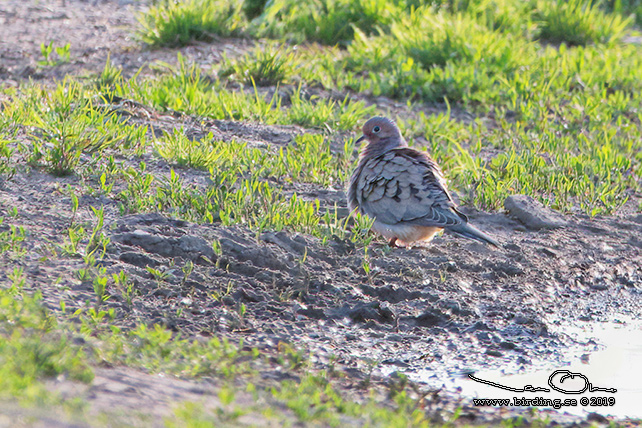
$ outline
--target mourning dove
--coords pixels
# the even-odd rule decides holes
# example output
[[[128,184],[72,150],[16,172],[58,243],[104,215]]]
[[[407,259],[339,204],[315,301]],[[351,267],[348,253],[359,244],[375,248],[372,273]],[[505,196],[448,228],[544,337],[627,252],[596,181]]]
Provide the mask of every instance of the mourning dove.
[[[363,127],[363,135],[356,142],[366,139],[369,143],[361,153],[358,165],[351,177],[348,190],[348,203],[351,211],[357,211],[374,219],[373,230],[388,239],[391,246],[395,246],[398,242],[403,245],[409,245],[418,241],[428,241],[439,231],[443,229],[461,236],[498,246],[498,242],[469,224],[466,216],[459,211],[447,189],[444,177],[438,165],[427,153],[410,148],[394,122],[384,117],[373,117],[367,121]]]

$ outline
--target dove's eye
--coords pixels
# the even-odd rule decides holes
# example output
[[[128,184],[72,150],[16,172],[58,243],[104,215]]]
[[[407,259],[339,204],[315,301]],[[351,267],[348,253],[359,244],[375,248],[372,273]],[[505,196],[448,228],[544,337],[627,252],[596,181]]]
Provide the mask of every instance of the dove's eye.
[[[375,126],[373,129],[373,132],[376,133],[380,132],[380,130],[381,130],[379,126]]]

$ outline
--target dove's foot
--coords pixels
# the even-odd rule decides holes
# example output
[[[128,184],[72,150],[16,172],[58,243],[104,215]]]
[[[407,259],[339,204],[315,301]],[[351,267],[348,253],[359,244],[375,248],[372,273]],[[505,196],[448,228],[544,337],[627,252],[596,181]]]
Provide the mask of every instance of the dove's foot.
[[[394,237],[390,239],[388,243],[389,247],[393,248],[397,248],[399,246],[396,243],[398,238]]]

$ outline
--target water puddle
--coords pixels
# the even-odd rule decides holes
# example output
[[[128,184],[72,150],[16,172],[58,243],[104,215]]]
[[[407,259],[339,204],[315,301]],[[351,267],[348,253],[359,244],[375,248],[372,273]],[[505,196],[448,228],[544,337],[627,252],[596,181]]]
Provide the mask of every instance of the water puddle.
[[[565,334],[577,333],[579,337],[586,337],[588,343],[597,344],[601,350],[583,353],[572,358],[570,365],[559,367],[548,367],[530,373],[508,375],[499,370],[474,373],[477,381],[464,378],[456,383],[461,389],[462,395],[473,398],[510,399],[510,406],[535,406],[539,408],[555,408],[573,415],[584,416],[591,412],[622,418],[642,419],[642,344],[642,325],[638,321],[619,324],[605,324],[593,325],[591,329],[564,330]]]
[[[489,409],[504,407],[537,407],[541,409],[552,409],[582,417],[594,412],[606,416],[621,418],[642,419],[642,340],[642,323],[638,320],[628,320],[628,322],[595,324],[578,328],[559,328],[559,333],[567,335],[586,345],[568,351],[568,364],[555,366],[550,362],[542,361],[534,362],[535,370],[516,374],[517,368],[505,366],[498,370],[479,371],[473,374],[474,380],[465,375],[451,379],[444,386],[448,390],[456,389],[464,397],[470,398],[473,405],[475,399],[495,399],[509,401],[486,402],[484,408]],[[427,370],[407,374],[413,380],[430,384],[437,380],[428,378],[431,373]]]

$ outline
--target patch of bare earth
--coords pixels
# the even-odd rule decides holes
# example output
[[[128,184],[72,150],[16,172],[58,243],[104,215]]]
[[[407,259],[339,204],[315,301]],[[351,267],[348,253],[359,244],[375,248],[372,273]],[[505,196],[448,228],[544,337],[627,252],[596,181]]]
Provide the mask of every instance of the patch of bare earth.
[[[142,68],[156,62],[175,62],[179,52],[188,60],[204,67],[220,61],[224,52],[230,58],[244,52],[256,42],[249,40],[225,40],[212,44],[198,44],[180,49],[163,49],[149,50],[136,40],[135,32],[138,27],[136,15],[146,9],[146,1],[97,0],[93,1],[70,0],[30,1],[7,0],[0,3],[0,80],[6,85],[16,85],[29,79],[40,81],[59,80],[70,74],[79,77],[100,74],[109,56],[113,65],[122,68],[124,77],[131,77]],[[39,64],[44,58],[40,50],[43,43],[60,47],[70,44],[70,61],[51,66]],[[55,53],[50,57],[54,62],[59,59]]]

